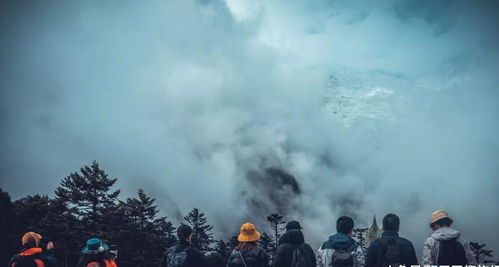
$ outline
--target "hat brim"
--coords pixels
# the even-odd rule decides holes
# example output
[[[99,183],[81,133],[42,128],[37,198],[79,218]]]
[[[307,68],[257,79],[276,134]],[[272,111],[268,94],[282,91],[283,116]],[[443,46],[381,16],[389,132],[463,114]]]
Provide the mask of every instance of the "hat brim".
[[[261,235],[258,231],[255,231],[255,234],[247,236],[245,235],[241,235],[241,233],[238,237],[238,241],[241,242],[252,242],[256,241],[260,239]]]
[[[96,255],[101,253],[101,252],[97,250],[98,251],[92,250],[88,250],[88,248],[84,247],[86,248],[84,248],[80,251],[84,254],[91,255]]]
[[[450,220],[450,224],[454,223],[453,222],[453,221],[449,216],[445,216],[443,217],[434,219],[434,221],[433,219],[429,225],[430,228],[433,228],[436,222],[437,222],[442,219],[448,218]]]

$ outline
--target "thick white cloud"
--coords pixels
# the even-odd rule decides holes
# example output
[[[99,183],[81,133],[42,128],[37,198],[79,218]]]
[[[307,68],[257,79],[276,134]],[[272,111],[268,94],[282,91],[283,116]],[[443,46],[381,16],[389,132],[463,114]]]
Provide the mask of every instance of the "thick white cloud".
[[[245,220],[256,220],[261,228],[265,214],[252,214],[251,195],[269,202],[266,208],[279,206],[264,192],[266,184],[254,185],[247,172],[278,166],[295,176],[302,193],[292,199],[288,215],[302,220],[315,247],[333,231],[335,218],[342,213],[354,213],[360,226],[366,226],[374,212],[379,216],[391,211],[400,213],[403,223],[402,230],[419,248],[427,233],[427,218],[434,209],[449,209],[468,238],[498,247],[498,243],[488,232],[476,231],[478,225],[494,230],[497,217],[497,164],[499,157],[497,118],[499,111],[496,74],[499,42],[495,30],[498,24],[493,14],[497,7],[455,2],[445,5],[422,2],[416,6],[406,1],[386,2],[376,5],[363,2],[297,1],[178,1],[104,3],[96,2],[39,4],[27,7],[17,3],[7,7],[1,17],[3,49],[0,53],[2,92],[2,146],[1,185],[16,197],[26,194],[47,193],[56,187],[63,176],[95,159],[113,176],[120,178],[119,185],[128,196],[141,186],[158,199],[161,208],[174,220],[194,206],[204,209],[217,227],[217,237],[226,237]],[[337,78],[342,85],[330,85]],[[324,103],[332,89],[334,96]]]

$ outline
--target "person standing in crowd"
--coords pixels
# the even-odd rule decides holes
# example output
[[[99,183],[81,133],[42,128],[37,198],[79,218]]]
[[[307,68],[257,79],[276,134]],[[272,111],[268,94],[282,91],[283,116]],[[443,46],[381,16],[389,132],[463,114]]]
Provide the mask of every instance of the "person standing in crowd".
[[[337,233],[329,237],[329,239],[323,243],[318,251],[317,258],[317,267],[363,267],[365,259],[364,254],[361,247],[356,244],[355,240],[353,240],[351,236],[354,228],[354,222],[352,218],[347,216],[342,216],[337,219],[336,226]]]
[[[302,228],[298,221],[289,221],[286,226],[286,231],[279,240],[275,258],[273,262],[273,267],[311,266],[309,267],[316,266],[316,259],[315,254],[311,246],[305,243],[304,236],[301,230]]]
[[[434,231],[426,240],[423,247],[422,264],[425,265],[478,265],[474,254],[470,247],[469,243],[461,238],[460,232],[450,227],[454,221],[449,216],[447,212],[443,210],[436,210],[431,216],[430,228]]]
[[[403,266],[419,265],[413,244],[408,240],[399,236],[398,232],[399,232],[400,219],[397,215],[390,213],[383,218],[382,227],[383,232],[381,237],[372,242],[367,251],[365,267],[384,267],[405,265]]]
[[[246,223],[241,226],[240,231],[238,238],[239,244],[234,248],[229,257],[228,262],[228,267],[269,267],[269,260],[267,255],[263,249],[258,246],[257,242],[260,238],[261,234],[256,230],[255,226],[251,223]]]
[[[9,267],[37,266],[57,267],[57,262],[52,253],[42,253],[43,249],[39,247],[42,236],[34,232],[27,232],[22,236],[21,241],[23,248],[20,253],[15,255],[11,258],[9,263]],[[53,244],[46,246],[47,250],[53,250]]]
[[[105,244],[98,238],[92,238],[86,241],[86,245],[82,250],[82,256],[81,256],[77,266],[80,267],[117,267],[116,262],[112,259],[106,257],[106,250],[107,244]]]
[[[188,267],[207,266],[208,264],[204,255],[197,249],[191,246],[192,232],[193,232],[191,227],[182,223],[177,229],[177,236],[179,241],[176,245],[166,250],[165,254],[161,263],[160,264],[161,267]]]

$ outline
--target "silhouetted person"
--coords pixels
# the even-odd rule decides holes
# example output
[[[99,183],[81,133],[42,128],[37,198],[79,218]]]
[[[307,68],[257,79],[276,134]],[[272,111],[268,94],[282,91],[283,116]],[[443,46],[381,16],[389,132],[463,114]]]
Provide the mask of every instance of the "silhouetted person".
[[[110,248],[105,244],[98,238],[92,238],[86,241],[86,246],[82,250],[82,255],[78,263],[78,267],[117,267],[116,262],[111,258],[106,257],[106,249]]]
[[[290,221],[286,226],[286,232],[281,236],[279,240],[275,258],[273,262],[273,267],[305,266],[316,267],[316,259],[315,254],[313,250],[309,245],[305,243],[304,236],[301,230],[302,228],[298,221]]]
[[[269,262],[268,257],[264,250],[259,246],[258,246],[257,242],[260,238],[261,234],[256,230],[255,226],[251,223],[246,223],[241,226],[240,231],[238,238],[239,244],[234,248],[229,257],[228,262],[228,267],[269,267]]]
[[[430,227],[434,232],[426,240],[423,248],[422,265],[478,265],[474,254],[470,247],[469,243],[460,237],[460,232],[450,227],[454,221],[449,217],[448,213],[442,210],[438,210],[432,213]]]
[[[398,216],[390,213],[383,218],[382,225],[383,232],[381,237],[372,242],[367,251],[365,267],[379,267],[398,266],[402,265],[406,266],[417,265],[418,261],[413,244],[408,240],[399,236],[398,231],[399,233],[400,220]]]
[[[342,216],[337,219],[336,226],[337,233],[329,237],[329,239],[323,243],[318,251],[317,258],[317,267],[327,267],[331,266],[336,267],[363,267],[365,259],[364,254],[361,247],[357,245],[351,236],[354,228],[354,222],[352,218],[347,216]]]
[[[40,241],[42,237],[38,234],[34,232],[26,232],[22,237],[21,241],[23,248],[19,254],[15,255],[11,258],[9,263],[9,267],[39,266],[56,267],[57,263],[55,257],[51,256],[51,254],[43,253],[43,249],[39,247]],[[49,245],[51,246],[47,246],[47,250],[53,250],[53,244]]]
[[[191,227],[182,223],[177,229],[177,236],[179,240],[176,245],[166,250],[164,257],[160,265],[162,267],[190,267],[207,266],[208,264],[204,255],[197,249],[191,246],[192,232],[193,232]]]

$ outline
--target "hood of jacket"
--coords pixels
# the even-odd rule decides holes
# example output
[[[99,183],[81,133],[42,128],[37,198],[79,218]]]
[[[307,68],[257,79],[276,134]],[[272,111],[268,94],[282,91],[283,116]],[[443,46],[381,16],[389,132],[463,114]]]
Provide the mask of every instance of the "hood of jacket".
[[[292,229],[294,230],[289,230],[284,233],[279,240],[279,245],[282,244],[300,244],[304,243],[304,237],[302,231],[298,229]]]
[[[447,240],[460,237],[460,232],[456,230],[449,227],[443,227],[434,231],[430,236],[437,240]]]
[[[325,242],[322,247],[323,248],[325,249],[330,248],[337,250],[346,250],[356,245],[356,242],[349,236],[342,233],[337,233],[329,237],[328,241]]]

